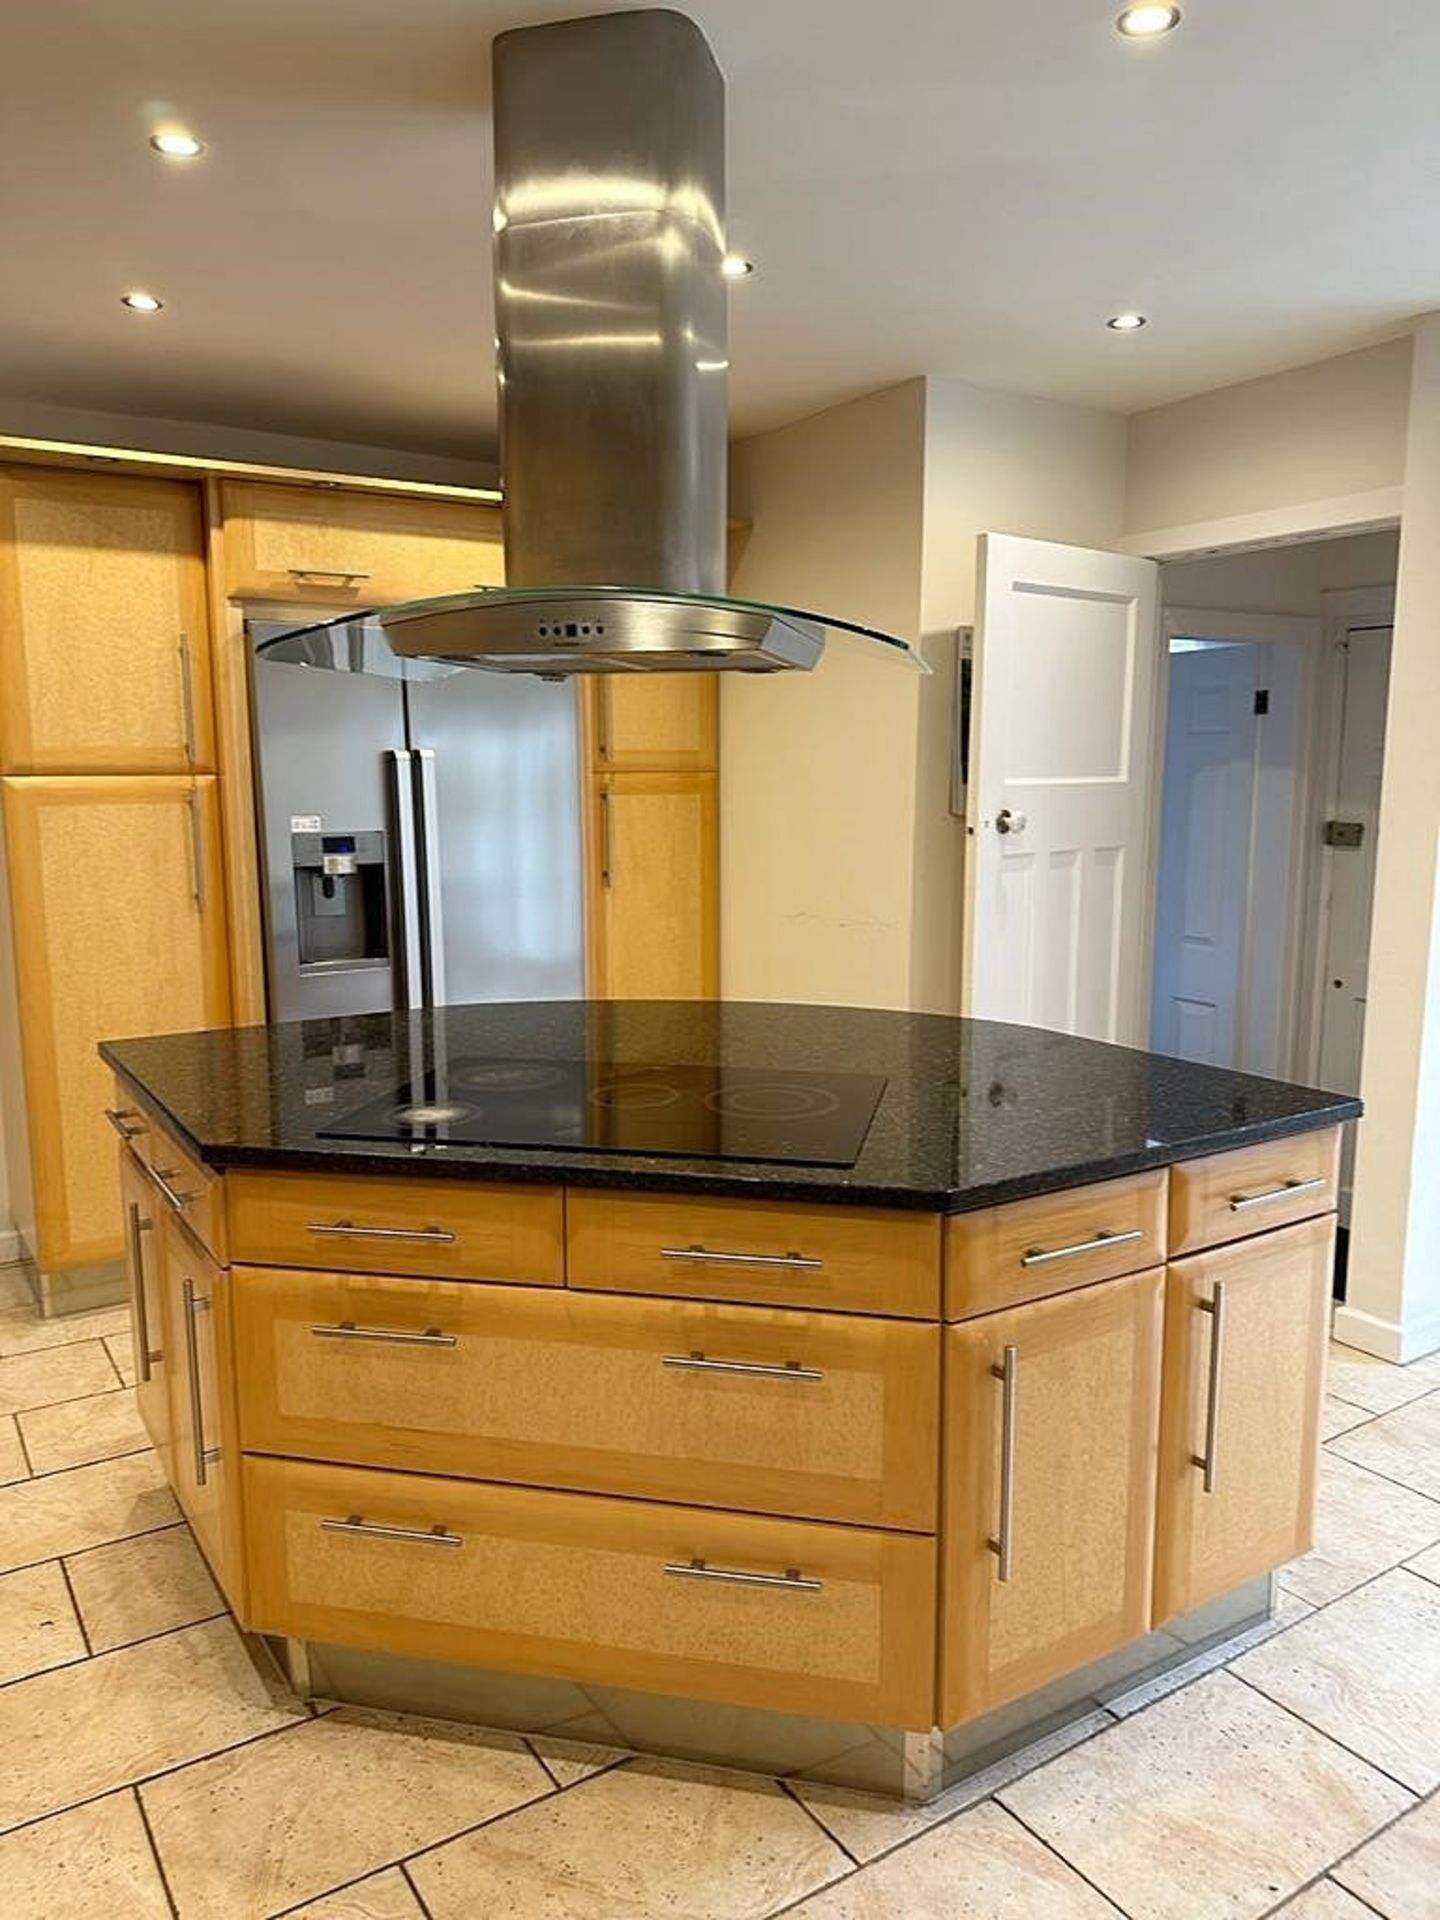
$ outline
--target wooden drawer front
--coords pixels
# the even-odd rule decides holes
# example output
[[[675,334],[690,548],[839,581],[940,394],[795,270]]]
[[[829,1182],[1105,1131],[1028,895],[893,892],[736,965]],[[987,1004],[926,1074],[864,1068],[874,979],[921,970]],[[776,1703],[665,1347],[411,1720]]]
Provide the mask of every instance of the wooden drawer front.
[[[227,1256],[224,1181],[211,1173],[150,1114],[131,1099],[123,1082],[115,1081],[115,1104],[106,1112],[110,1122],[142,1164],[166,1210],[177,1215],[212,1257],[223,1264]]]
[[[932,1531],[936,1525],[939,1329],[917,1324],[529,1289],[243,1268],[236,1269],[243,1442],[249,1450]]]
[[[236,1172],[228,1177],[232,1257],[246,1262],[546,1285],[563,1285],[563,1200],[558,1188],[319,1175]]]
[[[945,1313],[948,1320],[961,1319],[1163,1264],[1166,1244],[1166,1169],[1162,1169],[953,1216],[946,1223]]]
[[[571,1286],[916,1317],[938,1316],[940,1233],[939,1216],[858,1208],[830,1209],[700,1197],[614,1195],[571,1191],[568,1202],[568,1273]]]
[[[799,1713],[919,1728],[933,1724],[935,1548],[930,1538],[612,1499],[251,1457],[245,1461],[252,1627],[272,1633]],[[703,1576],[716,1570],[760,1576],[763,1585]]]
[[[1170,1170],[1170,1251],[1173,1256],[1222,1244],[1332,1211],[1337,1205],[1340,1129],[1331,1128],[1176,1164]]]
[[[503,583],[503,552],[499,510],[457,502],[232,482],[223,486],[225,589],[230,597],[257,597],[365,606]]]
[[[1154,1625],[1186,1612],[1302,1554],[1312,1546],[1335,1236],[1335,1218],[1328,1215],[1174,1263],[1167,1272]]]

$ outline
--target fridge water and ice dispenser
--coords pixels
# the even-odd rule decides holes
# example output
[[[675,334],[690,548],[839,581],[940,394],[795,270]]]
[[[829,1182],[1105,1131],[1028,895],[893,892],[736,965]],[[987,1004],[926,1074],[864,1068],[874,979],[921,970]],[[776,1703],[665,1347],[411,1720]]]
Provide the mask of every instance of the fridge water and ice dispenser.
[[[386,893],[385,836],[383,832],[328,833],[291,831],[291,857],[295,896],[298,961],[302,970],[387,964],[390,956],[389,913]]]

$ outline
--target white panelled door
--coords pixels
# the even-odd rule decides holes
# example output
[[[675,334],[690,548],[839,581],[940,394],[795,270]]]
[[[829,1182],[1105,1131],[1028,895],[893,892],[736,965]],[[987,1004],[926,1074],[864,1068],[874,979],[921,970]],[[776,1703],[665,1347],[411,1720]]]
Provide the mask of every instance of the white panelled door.
[[[972,1017],[1011,1021],[1141,1046],[1146,1043],[1149,1006],[1148,950],[1158,619],[1158,567],[1152,561],[1003,534],[985,534],[981,539],[970,725],[963,1006]]]

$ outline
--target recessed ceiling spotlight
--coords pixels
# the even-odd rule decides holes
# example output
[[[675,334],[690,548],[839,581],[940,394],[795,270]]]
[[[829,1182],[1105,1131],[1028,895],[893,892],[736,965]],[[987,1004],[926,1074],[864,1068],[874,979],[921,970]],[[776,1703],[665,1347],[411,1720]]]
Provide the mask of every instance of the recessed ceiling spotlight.
[[[131,311],[142,313],[152,313],[160,311],[164,303],[157,297],[145,291],[133,291],[122,295],[122,304]]]
[[[196,157],[205,151],[203,143],[190,133],[180,130],[158,132],[151,136],[149,143],[155,151],[167,157],[184,158]]]
[[[746,257],[735,254],[727,254],[722,261],[722,272],[727,279],[742,279],[752,274],[755,270],[755,263]]]
[[[1181,22],[1182,14],[1180,6],[1173,4],[1159,4],[1145,3],[1128,5],[1118,15],[1115,22],[1117,31],[1125,37],[1138,38],[1153,38],[1174,30]]]
[[[1137,331],[1148,324],[1147,316],[1136,312],[1130,311],[1116,314],[1107,320],[1106,325],[1111,330],[1124,333]]]

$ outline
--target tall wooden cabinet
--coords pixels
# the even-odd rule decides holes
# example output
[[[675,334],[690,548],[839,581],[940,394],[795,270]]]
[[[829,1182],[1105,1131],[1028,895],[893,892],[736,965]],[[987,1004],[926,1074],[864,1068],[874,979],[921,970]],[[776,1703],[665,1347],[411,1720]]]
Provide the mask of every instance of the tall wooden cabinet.
[[[597,998],[709,998],[719,992],[718,686],[714,675],[684,674],[599,678],[585,688],[587,895],[587,986]]]
[[[183,483],[33,470],[0,474],[0,790],[6,842],[9,948],[4,968],[3,1053],[23,1068],[24,1101],[7,1103],[7,1140],[17,1215],[42,1276],[73,1275],[72,1290],[89,1282],[78,1270],[111,1269],[126,1252],[112,1143],[103,1116],[108,1084],[95,1051],[101,1038],[227,1024],[230,1006],[201,509],[198,489]]]

